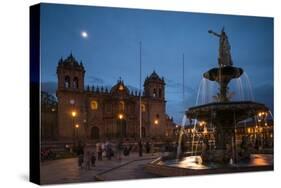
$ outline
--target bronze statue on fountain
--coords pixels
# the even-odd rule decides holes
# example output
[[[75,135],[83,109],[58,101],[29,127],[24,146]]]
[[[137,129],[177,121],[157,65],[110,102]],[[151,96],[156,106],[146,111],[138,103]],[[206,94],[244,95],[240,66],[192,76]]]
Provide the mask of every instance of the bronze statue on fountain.
[[[217,101],[222,102],[226,102],[230,100],[227,96],[228,92],[228,84],[231,80],[235,78],[239,78],[243,73],[243,69],[242,68],[232,67],[233,63],[232,61],[230,49],[231,49],[226,33],[224,31],[224,27],[221,32],[221,34],[218,34],[210,30],[208,32],[220,38],[219,53],[218,63],[219,67],[218,68],[214,68],[205,73],[204,74],[203,76],[207,79],[212,81],[216,81],[220,86],[220,92],[219,92],[217,97]]]
[[[239,78],[243,73],[243,69],[233,66],[230,49],[231,49],[229,42],[228,37],[223,28],[219,34],[210,30],[208,32],[219,38],[219,50],[218,67],[211,69],[203,74],[203,77],[211,81],[217,82],[219,86],[219,93],[215,96],[216,101],[211,103],[206,104],[189,108],[186,112],[187,118],[197,120],[200,122],[204,122],[215,127],[215,150],[204,149],[202,155],[203,162],[209,162],[228,163],[232,160],[234,163],[244,158],[248,158],[250,154],[246,148],[242,148],[239,157],[237,154],[235,128],[238,122],[245,120],[249,118],[253,118],[260,112],[268,111],[268,108],[263,104],[250,101],[232,101],[230,100],[228,84],[233,79]],[[242,150],[247,152],[241,154]],[[207,146],[207,142],[205,140],[204,143]],[[244,142],[243,147],[247,146]],[[205,148],[210,148],[208,147],[202,147]]]

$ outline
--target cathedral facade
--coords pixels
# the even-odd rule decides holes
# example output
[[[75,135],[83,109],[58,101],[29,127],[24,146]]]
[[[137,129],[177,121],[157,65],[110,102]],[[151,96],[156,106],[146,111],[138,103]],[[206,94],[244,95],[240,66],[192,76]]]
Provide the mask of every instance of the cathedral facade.
[[[143,86],[143,94],[135,91],[130,91],[123,80],[117,80],[116,84],[110,88],[84,86],[85,70],[83,64],[78,62],[72,54],[65,59],[60,59],[57,68],[58,87],[56,93],[58,101],[57,108],[58,136],[60,140],[82,139],[93,140],[123,138],[140,138],[140,134],[144,138],[156,138],[171,137],[175,125],[172,119],[166,113],[165,88],[165,84],[164,77],[160,78],[154,70],[145,80]]]

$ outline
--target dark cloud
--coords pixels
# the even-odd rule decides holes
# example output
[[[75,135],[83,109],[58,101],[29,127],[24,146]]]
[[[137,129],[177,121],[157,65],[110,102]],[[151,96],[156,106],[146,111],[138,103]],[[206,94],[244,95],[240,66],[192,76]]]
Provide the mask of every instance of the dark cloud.
[[[126,85],[127,87],[130,91],[131,93],[131,91],[135,92],[135,91],[139,92],[140,90],[140,89],[134,86],[130,85]]]
[[[183,86],[182,83],[174,81],[175,80],[165,79],[166,85],[168,88],[177,89],[182,89]],[[186,88],[184,89],[190,91],[191,90],[193,91],[194,89],[186,85],[185,86],[184,88]]]
[[[46,92],[50,94],[55,96],[57,87],[57,83],[52,81],[48,81],[46,82],[42,82],[41,85],[41,90]]]
[[[100,85],[104,84],[104,80],[101,78],[100,78],[93,76],[89,76],[87,78],[87,82],[90,84],[96,85],[94,84],[99,85]]]
[[[255,97],[255,100],[258,102],[264,103],[265,105],[269,107],[273,114],[274,106],[274,88],[272,83],[263,83],[253,88],[253,92]]]

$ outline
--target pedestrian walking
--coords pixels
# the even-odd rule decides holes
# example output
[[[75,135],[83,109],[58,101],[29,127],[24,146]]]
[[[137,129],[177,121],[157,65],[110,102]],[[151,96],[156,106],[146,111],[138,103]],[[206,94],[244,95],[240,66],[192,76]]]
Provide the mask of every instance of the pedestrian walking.
[[[117,155],[117,159],[119,160],[123,159],[121,158],[121,154],[123,146],[123,145],[121,140],[119,140],[118,144],[116,146],[116,150],[117,154],[115,155]]]
[[[102,160],[102,148],[101,143],[98,142],[96,145],[96,151],[98,156],[98,160]]]
[[[91,164],[91,155],[90,151],[87,151],[85,157],[85,168],[86,170],[90,170]]]
[[[107,159],[110,160],[111,160],[111,158],[113,155],[112,146],[111,148],[111,143],[108,141],[105,146],[106,154]]]
[[[142,141],[140,139],[138,143],[139,156],[141,157],[142,155],[142,148],[143,150]]]
[[[81,168],[82,170],[83,160],[84,157],[82,153],[78,155],[78,164],[79,168]]]
[[[151,152],[153,156],[155,151],[154,148],[154,142],[152,140],[151,145]]]
[[[150,153],[150,145],[149,141],[147,141],[145,146],[146,150],[146,153]]]
[[[94,167],[95,167],[96,157],[96,156],[95,152],[92,152],[91,157],[91,166]]]

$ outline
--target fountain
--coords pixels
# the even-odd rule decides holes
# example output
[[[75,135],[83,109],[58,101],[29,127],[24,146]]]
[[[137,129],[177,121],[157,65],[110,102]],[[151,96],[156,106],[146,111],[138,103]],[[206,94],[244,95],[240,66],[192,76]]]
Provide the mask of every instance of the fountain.
[[[232,102],[228,96],[228,84],[233,79],[239,78],[243,73],[243,69],[233,66],[230,50],[230,45],[226,34],[223,28],[220,34],[214,32],[210,30],[209,33],[220,38],[220,43],[218,63],[219,67],[213,68],[203,74],[203,77],[211,81],[217,82],[219,86],[219,92],[216,96],[217,102],[207,104],[189,108],[185,115],[190,119],[195,119],[200,122],[204,122],[208,123],[212,122],[215,128],[215,138],[216,148],[212,151],[203,150],[202,157],[203,162],[210,162],[227,163],[231,160],[235,163],[239,161],[236,150],[235,131],[235,126],[239,122],[255,116],[260,112],[266,112],[270,110],[263,104],[250,101],[238,101]],[[245,148],[245,153],[241,154],[243,159],[250,158],[249,154]]]
[[[248,171],[267,170],[273,170],[273,155],[252,155],[249,149],[248,141],[246,137],[243,138],[241,143],[238,149],[236,138],[236,127],[238,123],[251,118],[254,120],[259,113],[269,113],[269,109],[263,104],[252,101],[231,101],[228,85],[232,79],[239,79],[244,72],[242,68],[236,67],[233,64],[230,51],[230,45],[224,29],[222,29],[220,34],[210,30],[209,33],[219,38],[219,50],[218,67],[213,68],[203,74],[203,77],[208,80],[216,82],[219,87],[219,91],[215,97],[216,101],[209,103],[195,106],[188,109],[185,114],[186,118],[195,122],[194,127],[198,122],[204,123],[205,126],[211,125],[214,129],[215,147],[210,148],[208,138],[203,138],[203,143],[202,150],[200,155],[186,156],[180,160],[176,159],[171,159],[167,160],[159,159],[147,165],[147,171],[164,176],[204,174]],[[178,153],[182,150],[178,148],[176,156],[185,156]],[[184,134],[180,131],[180,138]],[[181,143],[178,143],[178,147],[180,147]],[[258,161],[263,161],[263,163],[256,162]],[[237,151],[239,148],[239,155]]]

